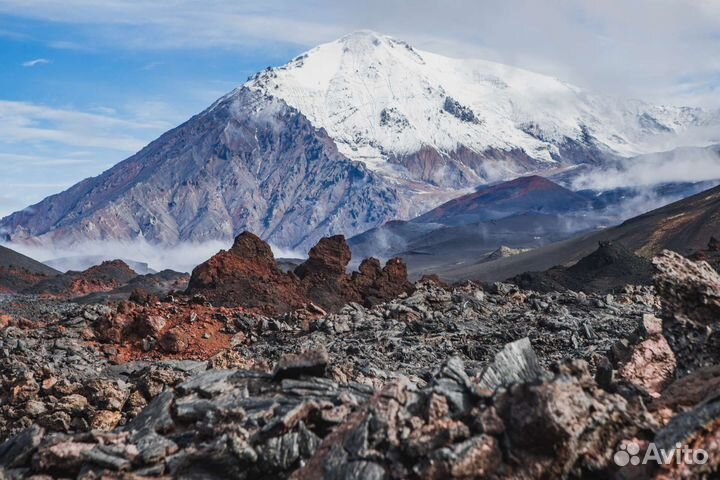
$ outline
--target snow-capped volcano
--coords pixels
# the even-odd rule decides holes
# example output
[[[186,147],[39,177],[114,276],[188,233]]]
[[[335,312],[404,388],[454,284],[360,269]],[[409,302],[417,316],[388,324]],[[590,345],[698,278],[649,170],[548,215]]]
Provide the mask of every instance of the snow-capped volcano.
[[[340,233],[351,236],[395,219],[408,220],[485,183],[586,163],[601,164],[617,158],[651,150],[649,146],[663,138],[674,138],[685,129],[708,122],[711,116],[698,109],[661,107],[597,97],[550,77],[486,61],[453,59],[414,49],[406,43],[371,32],[358,32],[318,47],[280,67],[263,71],[182,125],[162,135],[139,152],[95,178],[89,178],[37,204],[0,220],[0,241],[80,243],[89,240],[144,240],[165,245],[228,239],[247,229],[280,246],[305,250],[323,236]]]
[[[627,157],[655,150],[658,140],[704,122],[706,114],[701,109],[651,106],[639,101],[623,101],[595,96],[555,78],[488,61],[450,58],[416,49],[404,42],[369,31],[360,31],[312,49],[284,66],[265,70],[250,79],[245,86],[280,98],[303,113],[315,126],[324,128],[335,141],[342,153],[400,184],[410,184],[413,190],[458,189],[567,164],[598,163],[616,156]]]

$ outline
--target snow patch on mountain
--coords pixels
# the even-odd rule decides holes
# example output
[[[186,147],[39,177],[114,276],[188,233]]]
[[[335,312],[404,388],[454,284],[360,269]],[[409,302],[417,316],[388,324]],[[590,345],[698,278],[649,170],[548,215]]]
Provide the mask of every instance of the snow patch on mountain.
[[[495,152],[481,169],[471,162],[460,160],[467,167],[449,187],[463,188],[536,170],[540,171],[560,163],[580,163],[587,159],[569,155],[580,146],[596,156],[628,157],[657,150],[657,142],[695,126],[707,124],[712,118],[699,108],[652,106],[640,101],[611,99],[591,94],[577,87],[552,77],[489,61],[451,58],[413,48],[405,42],[369,31],[359,31],[332,42],[318,46],[281,67],[268,69],[251,78],[245,86],[280,98],[303,113],[315,126],[325,128],[343,154],[402,184],[412,180],[428,180],[396,160],[429,149],[447,157],[457,156],[456,152],[466,150],[472,153]],[[505,159],[513,153],[521,152],[538,163],[516,162]]]

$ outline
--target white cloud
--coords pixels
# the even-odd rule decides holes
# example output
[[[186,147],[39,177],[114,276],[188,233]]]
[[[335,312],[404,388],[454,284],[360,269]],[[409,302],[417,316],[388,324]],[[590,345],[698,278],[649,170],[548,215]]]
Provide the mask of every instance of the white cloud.
[[[123,259],[147,263],[154,270],[172,269],[183,272],[191,272],[196,266],[212,257],[222,249],[229,249],[232,245],[232,241],[215,240],[203,242],[182,242],[170,247],[152,244],[144,240],[133,241],[92,241],[70,245],[64,245],[60,242],[49,245],[41,242],[31,244],[9,243],[1,244],[7,247],[43,262],[58,259],[66,259],[65,263],[82,263],[84,258],[92,261],[85,268],[98,263],[103,260]],[[307,258],[307,253],[298,251],[282,249],[271,245],[275,258],[294,258],[303,259]]]
[[[23,142],[50,142],[67,146],[87,148],[102,148],[134,153],[148,143],[154,136],[170,126],[165,121],[149,120],[138,121],[119,118],[114,116],[89,113],[67,109],[59,109],[31,103],[0,100],[0,143],[11,144]]]
[[[81,179],[98,174],[113,164],[134,153],[174,125],[175,118],[168,121],[157,120],[166,117],[145,115],[151,104],[128,105],[119,113],[117,109],[96,106],[89,111],[80,111],[69,108],[55,108],[33,103],[0,100],[0,193],[6,199],[13,200],[0,202],[0,217],[64,189]],[[162,107],[154,105],[156,113]]]
[[[51,62],[47,59],[43,58],[39,58],[35,59],[23,62],[22,65],[23,67],[30,68],[35,67],[41,65],[48,64]]]
[[[55,49],[60,50],[71,50],[76,51],[91,52],[95,50],[90,45],[64,40],[54,40],[49,42],[48,41],[48,46]]]
[[[86,242],[78,245],[66,246],[59,243],[49,245],[41,244],[2,244],[7,247],[43,262],[55,259],[66,259],[81,262],[83,257],[92,257],[92,264],[98,263],[98,257],[104,260],[123,259],[147,263],[154,270],[172,269],[183,272],[190,272],[194,267],[210,258],[222,249],[228,249],[233,242],[213,241],[198,243],[186,242],[175,245],[171,248],[164,246],[155,245],[143,240],[137,240],[129,242],[111,241]]]
[[[581,2],[569,0],[503,0],[455,0],[448,2],[429,0],[312,0],[304,2],[273,0],[258,2],[219,0],[159,0],[140,2],[133,0],[69,0],[59,3],[53,0],[0,0],[0,12],[50,21],[78,24],[94,43],[129,49],[150,49],[210,47],[271,49],[282,43],[309,46],[333,39],[353,29],[368,28],[403,38],[419,47],[457,55],[477,55],[551,74],[602,92],[673,103],[679,100],[695,104],[719,106],[720,100],[707,95],[694,99],[685,89],[689,80],[704,90],[716,86],[720,77],[720,3],[716,0],[587,0]]]
[[[664,183],[713,181],[720,179],[720,151],[717,147],[703,148],[685,147],[666,152],[644,155],[622,161],[618,166],[594,170],[579,176],[574,180],[573,189],[579,189],[590,188],[600,190],[650,186]]]

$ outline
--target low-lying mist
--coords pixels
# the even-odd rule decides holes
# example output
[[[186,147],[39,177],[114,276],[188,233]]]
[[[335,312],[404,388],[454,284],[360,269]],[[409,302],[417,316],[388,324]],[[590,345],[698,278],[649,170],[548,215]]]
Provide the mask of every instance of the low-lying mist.
[[[100,242],[96,241],[69,245],[33,245],[13,243],[4,243],[3,245],[41,262],[52,262],[52,267],[61,271],[86,269],[103,261],[119,259],[128,262],[146,263],[151,270],[158,271],[169,269],[181,272],[191,272],[194,267],[208,259],[223,249],[228,250],[231,246],[233,241],[209,241],[200,243],[186,242],[171,246],[158,245],[142,240],[129,242],[109,241]],[[275,258],[305,258],[305,254],[271,245]]]
[[[611,167],[593,169],[580,174],[572,181],[571,186],[573,190],[591,189],[596,190],[608,190],[620,188],[635,188],[648,187],[668,183],[693,183],[720,179],[720,146],[714,146],[703,148],[686,147],[660,153],[643,155],[623,160]]]

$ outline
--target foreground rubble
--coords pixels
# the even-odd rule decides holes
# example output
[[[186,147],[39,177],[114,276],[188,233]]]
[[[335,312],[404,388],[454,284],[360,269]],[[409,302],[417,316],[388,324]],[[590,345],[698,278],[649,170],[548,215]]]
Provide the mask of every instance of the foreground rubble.
[[[710,478],[720,467],[720,373],[714,345],[716,291],[720,290],[720,277],[709,267],[666,252],[656,258],[658,299],[648,287],[629,287],[617,295],[588,295],[572,292],[540,294],[503,284],[444,287],[429,280],[391,301],[367,307],[354,302],[330,314],[311,308],[268,317],[258,310],[212,306],[204,297],[138,298],[111,306],[79,305],[35,299],[4,301],[0,321],[0,478],[259,478],[331,479],[450,478]],[[618,452],[644,453],[655,447],[671,450],[677,443],[707,452],[705,463],[623,464]]]

